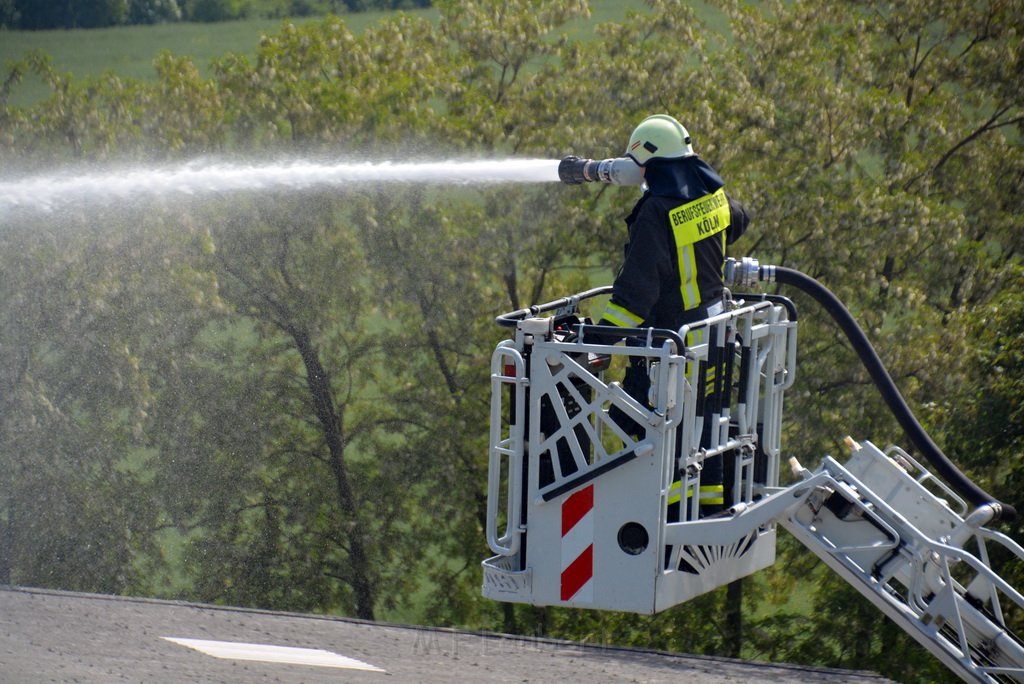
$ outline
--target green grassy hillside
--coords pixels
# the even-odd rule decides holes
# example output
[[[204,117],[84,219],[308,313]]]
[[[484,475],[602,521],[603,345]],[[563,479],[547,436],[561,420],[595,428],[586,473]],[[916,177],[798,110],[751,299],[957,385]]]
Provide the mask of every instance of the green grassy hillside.
[[[228,54],[255,54],[260,35],[277,31],[284,20],[264,19],[248,19],[219,23],[181,23],[114,27],[102,29],[35,31],[0,31],[0,64],[20,58],[30,51],[39,50],[49,55],[58,71],[73,74],[77,77],[97,76],[109,70],[121,76],[145,80],[155,76],[151,61],[161,52],[167,50],[176,55],[188,55],[205,74],[211,61]],[[47,95],[47,86],[37,79],[28,78],[12,93],[12,104],[23,106],[36,102]],[[352,31],[358,31],[380,20],[384,13],[369,12],[344,16]],[[428,16],[437,15],[434,10],[417,12]],[[318,20],[314,18],[295,19],[296,23]]]
[[[0,66],[22,57],[31,51],[38,50],[50,56],[57,70],[80,78],[99,75],[110,70],[123,77],[146,80],[155,76],[152,60],[165,49],[178,56],[190,55],[202,72],[206,73],[212,60],[228,54],[254,55],[261,35],[276,32],[285,20],[259,18],[217,23],[182,23],[115,27],[102,29],[35,31],[0,31]],[[599,0],[591,2],[592,14],[590,20],[569,25],[568,30],[573,34],[590,33],[598,23],[621,19],[628,9],[643,9],[643,0]],[[11,105],[26,106],[38,101],[48,94],[47,86],[38,79],[28,76],[12,93]],[[387,12],[365,12],[343,15],[347,24],[355,33],[377,23]],[[413,15],[435,18],[439,15],[435,9],[410,11]],[[316,21],[317,16],[293,20],[298,23]]]

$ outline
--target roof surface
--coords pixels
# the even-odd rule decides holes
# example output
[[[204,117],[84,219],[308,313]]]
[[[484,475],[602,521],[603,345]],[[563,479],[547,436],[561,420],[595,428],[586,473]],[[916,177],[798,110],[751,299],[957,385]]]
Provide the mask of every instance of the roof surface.
[[[508,682],[623,682],[715,684],[770,681],[781,684],[877,684],[890,681],[871,673],[763,663],[620,648],[583,645],[564,641],[375,623],[343,618],[209,606],[176,602],[0,586],[0,680],[6,683],[69,682],[88,683],[143,682],[148,684],[226,682],[237,684],[276,682],[393,684],[397,681],[440,684]]]

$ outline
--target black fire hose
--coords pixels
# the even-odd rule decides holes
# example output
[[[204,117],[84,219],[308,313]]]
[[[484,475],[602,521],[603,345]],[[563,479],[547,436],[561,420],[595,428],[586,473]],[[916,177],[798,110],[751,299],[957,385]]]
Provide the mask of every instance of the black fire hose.
[[[796,287],[813,298],[830,314],[848,338],[895,417],[913,444],[943,478],[976,507],[992,504],[996,514],[995,520],[1013,521],[1018,514],[1012,505],[998,501],[963,474],[932,440],[913,414],[865,334],[849,311],[833,293],[812,277],[790,268],[769,266],[760,267],[760,279],[766,281],[774,280],[779,283]]]

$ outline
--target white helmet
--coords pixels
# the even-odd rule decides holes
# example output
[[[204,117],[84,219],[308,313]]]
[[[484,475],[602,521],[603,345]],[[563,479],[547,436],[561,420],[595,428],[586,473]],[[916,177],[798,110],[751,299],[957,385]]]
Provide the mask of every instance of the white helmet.
[[[694,155],[690,137],[684,126],[671,116],[659,114],[646,117],[633,131],[625,154],[641,166],[645,166],[651,159],[683,158]]]

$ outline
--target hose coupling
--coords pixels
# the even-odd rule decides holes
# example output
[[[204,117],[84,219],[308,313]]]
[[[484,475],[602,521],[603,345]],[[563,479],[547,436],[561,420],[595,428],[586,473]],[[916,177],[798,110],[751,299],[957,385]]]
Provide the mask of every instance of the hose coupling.
[[[761,268],[757,259],[750,257],[744,257],[739,260],[732,258],[727,258],[725,262],[724,275],[725,284],[743,287],[751,287],[763,279],[762,274],[763,270],[767,269],[771,269],[774,276],[774,269],[770,267]]]

